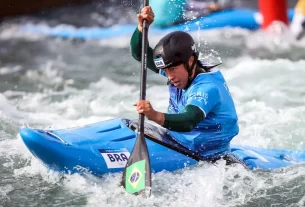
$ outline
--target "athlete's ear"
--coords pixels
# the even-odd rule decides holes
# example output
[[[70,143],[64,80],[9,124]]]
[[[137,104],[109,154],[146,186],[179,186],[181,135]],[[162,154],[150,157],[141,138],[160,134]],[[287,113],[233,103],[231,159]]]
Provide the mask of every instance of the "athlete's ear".
[[[193,63],[194,59],[194,56],[193,55],[189,58],[189,62],[188,62],[190,66],[191,67]]]

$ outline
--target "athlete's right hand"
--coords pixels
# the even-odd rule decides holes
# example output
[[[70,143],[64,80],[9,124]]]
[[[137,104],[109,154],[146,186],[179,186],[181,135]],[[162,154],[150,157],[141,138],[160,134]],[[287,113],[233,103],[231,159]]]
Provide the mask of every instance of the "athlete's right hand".
[[[154,21],[154,14],[151,7],[149,6],[145,6],[137,16],[138,18],[138,29],[141,33],[143,29],[143,20],[146,19],[148,21],[149,25]]]

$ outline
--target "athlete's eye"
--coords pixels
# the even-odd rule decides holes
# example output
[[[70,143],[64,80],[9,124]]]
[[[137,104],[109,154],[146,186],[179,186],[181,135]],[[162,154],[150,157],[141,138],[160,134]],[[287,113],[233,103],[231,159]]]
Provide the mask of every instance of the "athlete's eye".
[[[176,70],[176,67],[169,67],[171,68],[166,68],[164,69],[165,73],[172,72]]]
[[[177,68],[175,67],[172,67],[168,68],[168,71],[173,71]]]

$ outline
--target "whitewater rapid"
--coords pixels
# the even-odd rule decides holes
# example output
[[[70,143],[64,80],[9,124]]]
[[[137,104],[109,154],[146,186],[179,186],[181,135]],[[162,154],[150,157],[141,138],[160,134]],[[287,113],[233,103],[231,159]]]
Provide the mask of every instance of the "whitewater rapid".
[[[85,172],[84,177],[78,174],[70,175],[62,175],[48,170],[27,150],[18,134],[20,128],[26,126],[47,129],[58,129],[83,125],[117,117],[138,118],[133,105],[139,98],[139,79],[140,65],[132,59],[128,46],[130,37],[123,37],[115,39],[77,42],[70,40],[54,39],[22,33],[16,24],[7,23],[2,26],[0,30],[0,206],[158,206],[241,206],[303,206],[305,202],[305,165],[299,165],[271,172],[259,171],[248,171],[239,166],[227,168],[222,161],[217,165],[202,163],[198,166],[172,173],[164,172],[153,175],[152,197],[148,198],[137,197],[127,194],[120,185],[121,174],[108,175],[97,177]],[[288,39],[285,45],[278,44],[286,38],[275,41],[273,37],[255,42],[262,34],[239,29],[226,28],[202,33],[192,33],[202,53],[201,57],[211,62],[223,62],[220,68],[226,79],[235,103],[239,118],[240,132],[231,143],[266,148],[297,149],[305,149],[304,141],[305,133],[305,81],[305,65],[303,49],[304,42],[298,43]],[[148,75],[147,98],[156,110],[165,111],[168,103],[167,80],[149,71]],[[150,44],[154,45],[162,35],[150,35]]]

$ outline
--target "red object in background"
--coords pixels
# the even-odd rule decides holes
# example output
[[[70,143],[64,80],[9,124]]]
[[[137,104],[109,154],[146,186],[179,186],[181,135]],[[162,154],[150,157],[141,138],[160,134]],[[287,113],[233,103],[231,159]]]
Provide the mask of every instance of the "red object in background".
[[[273,21],[281,21],[288,25],[287,5],[287,1],[285,0],[259,0],[259,8],[261,13],[263,17],[263,21],[262,28],[264,29],[268,27]]]

